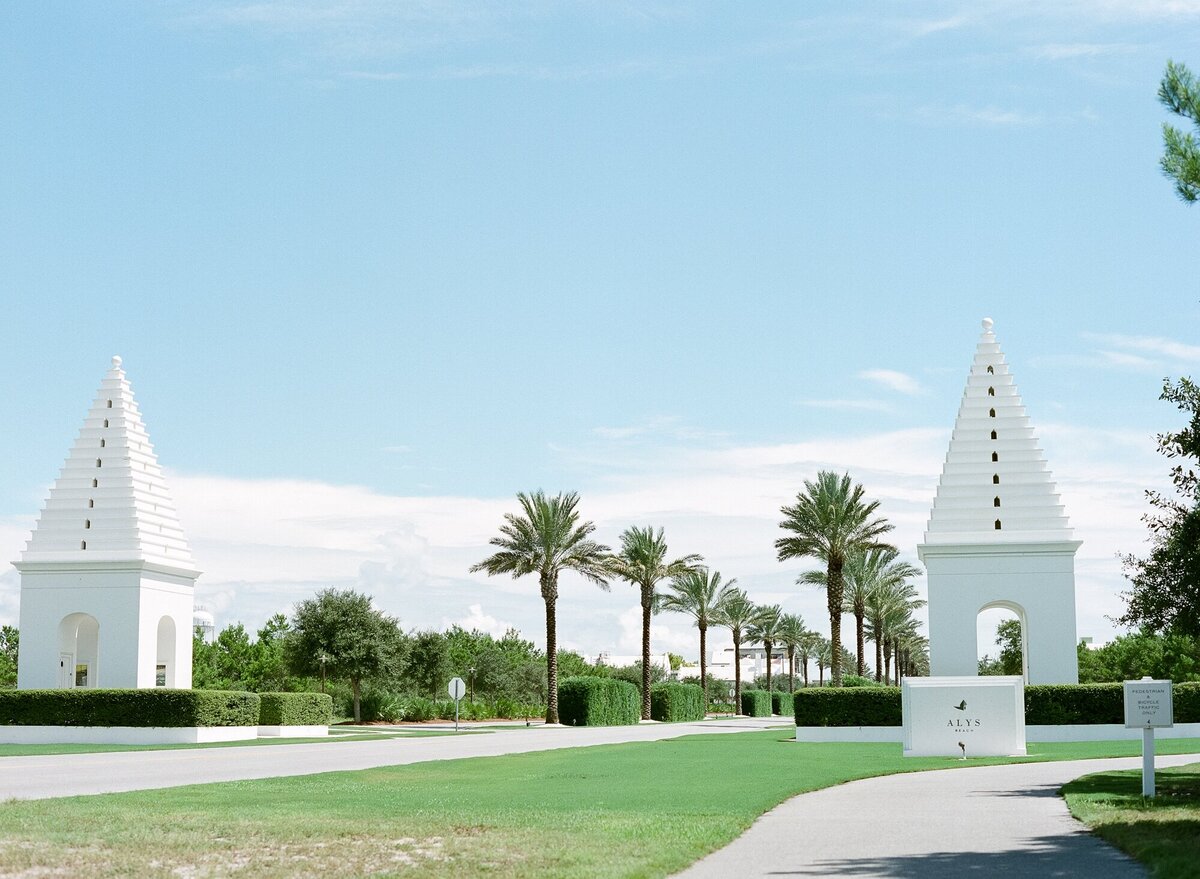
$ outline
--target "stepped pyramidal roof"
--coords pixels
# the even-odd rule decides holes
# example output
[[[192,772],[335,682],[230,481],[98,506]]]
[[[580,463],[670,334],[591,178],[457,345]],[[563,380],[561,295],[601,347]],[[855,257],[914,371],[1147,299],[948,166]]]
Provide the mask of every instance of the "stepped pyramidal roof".
[[[198,572],[128,381],[122,368],[120,357],[114,357],[110,366],[22,555],[19,567],[40,563],[88,564],[141,562],[195,577]]]
[[[1073,541],[1073,533],[1009,367],[994,334],[991,318],[982,321],[983,328],[961,403],[924,538],[925,545],[1043,543]]]

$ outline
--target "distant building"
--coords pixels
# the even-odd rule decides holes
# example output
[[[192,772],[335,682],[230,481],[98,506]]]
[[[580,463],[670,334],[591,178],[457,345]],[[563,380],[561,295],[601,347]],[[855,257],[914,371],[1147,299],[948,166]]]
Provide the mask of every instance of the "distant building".
[[[584,655],[584,660],[592,665],[602,665],[612,667],[625,667],[641,662],[641,655],[623,655],[611,654],[605,650],[595,655]],[[669,653],[651,654],[650,662],[651,668],[659,668],[669,675],[671,671]]]
[[[21,574],[19,688],[147,688],[157,686],[191,688],[194,582],[199,576],[119,357],[115,356],[19,561],[14,563]]]

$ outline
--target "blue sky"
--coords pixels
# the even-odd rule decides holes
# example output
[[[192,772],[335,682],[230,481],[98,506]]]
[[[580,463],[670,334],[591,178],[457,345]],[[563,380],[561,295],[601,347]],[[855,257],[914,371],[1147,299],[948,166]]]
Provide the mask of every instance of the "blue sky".
[[[5,4],[0,14],[0,292],[4,299],[7,423],[0,445],[0,547],[16,558],[113,353],[122,354],[205,577],[199,591],[222,621],[257,622],[326,584],[366,588],[410,627],[473,619],[542,636],[537,586],[467,576],[517,489],[576,489],[609,542],[630,522],[663,524],[678,552],[700,552],[762,600],[779,601],[822,627],[821,597],[792,585],[799,568],[773,561],[778,507],[822,466],[850,470],[898,521],[897,542],[912,557],[930,502],[982,316],[992,315],[1080,538],[1080,633],[1108,638],[1122,585],[1115,553],[1140,549],[1142,490],[1164,481],[1151,438],[1176,418],[1156,397],[1164,375],[1194,374],[1199,358],[1194,258],[1200,213],[1180,203],[1157,169],[1164,112],[1153,97],[1168,57],[1200,66],[1200,2],[1076,0],[1062,3],[756,4],[227,3]],[[562,638],[585,650],[634,651],[625,622],[634,593],[618,585],[611,596],[581,585],[563,599]],[[680,650],[693,640],[682,620],[663,618],[660,643]],[[0,618],[16,620],[18,579],[0,575]]]

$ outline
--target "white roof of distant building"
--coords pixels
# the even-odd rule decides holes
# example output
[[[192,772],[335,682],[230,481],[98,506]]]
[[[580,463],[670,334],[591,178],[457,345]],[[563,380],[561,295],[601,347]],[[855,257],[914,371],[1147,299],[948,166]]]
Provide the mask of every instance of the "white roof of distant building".
[[[991,318],[985,319],[962,400],[924,538],[924,545],[1037,543],[1071,541],[1074,535],[1010,369],[993,332]]]
[[[198,572],[129,384],[118,357],[114,356],[77,438],[56,481],[19,563],[21,567],[41,563],[141,562],[164,567],[195,578]]]

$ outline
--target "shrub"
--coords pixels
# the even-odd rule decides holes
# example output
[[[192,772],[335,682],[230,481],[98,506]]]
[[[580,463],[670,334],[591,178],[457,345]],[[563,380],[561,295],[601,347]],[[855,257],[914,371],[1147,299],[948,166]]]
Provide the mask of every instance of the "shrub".
[[[793,694],[785,692],[773,691],[771,695],[772,714],[782,716],[790,716],[794,710],[792,702]]]
[[[1174,722],[1179,723],[1191,723],[1200,722],[1200,683],[1191,682],[1175,684],[1173,690],[1173,706]]]
[[[741,691],[741,714],[753,717],[769,717],[772,713],[772,705],[771,694],[764,690],[751,689]]]
[[[558,690],[560,721],[566,725],[596,726],[637,724],[640,720],[641,702],[638,688],[627,682],[609,678],[583,676],[568,678],[560,682]]]
[[[1123,687],[1121,683],[1079,685],[1027,685],[1024,690],[1025,706],[1025,723],[1031,725],[1088,724],[1124,723]]]
[[[302,725],[329,725],[332,719],[332,698],[327,694],[308,692],[270,692],[259,694],[260,703],[258,724],[266,726]]]
[[[704,693],[699,684],[689,684],[666,682],[651,685],[651,718],[658,721],[673,722],[703,720],[705,716]]]
[[[842,679],[842,684],[843,688],[865,687],[877,687],[884,685],[872,678],[849,674],[845,674]]]
[[[899,687],[860,687],[851,689],[825,688],[808,688],[797,691],[794,702],[795,725],[808,727],[823,726],[902,726],[901,692]]]
[[[32,690],[0,691],[0,725],[22,725],[130,727],[258,726],[260,696],[247,692],[170,689],[46,689]]]

